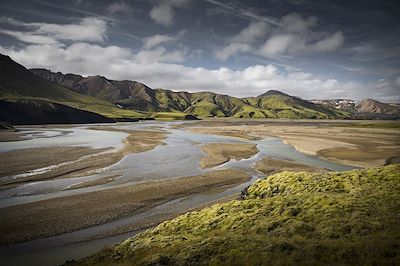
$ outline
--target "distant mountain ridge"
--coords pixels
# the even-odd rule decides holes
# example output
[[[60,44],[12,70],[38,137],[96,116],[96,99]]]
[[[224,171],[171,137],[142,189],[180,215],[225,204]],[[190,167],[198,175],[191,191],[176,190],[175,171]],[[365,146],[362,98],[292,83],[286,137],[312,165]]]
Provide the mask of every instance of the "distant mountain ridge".
[[[303,118],[330,119],[351,117],[348,113],[336,110],[333,108],[309,102],[275,90],[270,90],[263,94],[256,97],[238,98],[227,95],[218,94],[211,92],[203,92],[191,93],[182,91],[178,92],[162,89],[152,89],[140,82],[126,80],[120,81],[110,80],[101,76],[93,76],[83,77],[79,75],[69,74],[55,73],[45,69],[31,69],[31,71],[40,77],[67,87],[77,92],[86,94],[100,99],[107,100],[123,108],[145,112],[182,112],[191,115],[203,117],[226,117],[249,118],[294,118],[299,119]]]
[[[360,101],[351,100],[347,99],[333,99],[331,100],[312,100],[312,102],[316,104],[320,104],[351,113],[354,118],[364,118],[368,119],[373,118],[391,118],[398,119],[400,116],[400,105],[396,104],[383,103],[372,99],[367,99]]]
[[[361,113],[368,113],[387,114],[391,114],[395,115],[396,114],[400,114],[400,108],[399,106],[383,103],[380,102],[372,99],[367,99],[359,102],[356,106],[357,111]]]
[[[140,82],[127,80],[111,80],[99,75],[84,77],[80,75],[55,73],[45,69],[36,69],[28,70],[5,55],[0,55],[0,102],[0,120],[15,123],[76,123],[116,121],[131,121],[139,119],[193,119],[197,117],[271,118],[296,119],[338,119],[365,118],[370,119],[381,118],[398,119],[399,105],[379,103],[373,100],[357,103],[351,100],[308,101],[276,90],[269,90],[256,97],[239,98],[211,92],[201,92],[191,93],[183,91],[177,92],[161,88],[153,89]],[[14,119],[13,113],[20,117]]]

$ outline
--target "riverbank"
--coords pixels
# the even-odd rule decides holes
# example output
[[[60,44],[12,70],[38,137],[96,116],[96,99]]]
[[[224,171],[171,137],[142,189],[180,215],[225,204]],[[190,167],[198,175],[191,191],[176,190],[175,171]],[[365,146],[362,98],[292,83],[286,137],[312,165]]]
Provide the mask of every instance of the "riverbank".
[[[300,172],[327,172],[328,170],[303,164],[302,164],[287,160],[279,160],[266,157],[259,161],[255,163],[255,169],[263,173],[267,176],[275,174],[283,171]]]
[[[49,147],[45,148],[31,148],[14,150],[0,153],[0,161],[8,167],[0,167],[0,177],[14,175],[24,173],[35,169],[44,168],[44,167],[77,160],[83,156],[86,156],[106,151],[110,149],[93,149],[89,147]]]
[[[186,125],[182,125],[181,127],[192,132],[201,133],[223,135],[227,134],[231,135],[237,132],[241,135],[247,135],[247,138],[273,136],[281,138],[286,143],[292,146],[299,151],[307,154],[320,157],[330,161],[360,167],[377,166],[384,165],[391,161],[398,161],[400,157],[400,132],[399,127],[380,127],[380,124],[385,125],[384,123],[368,121],[369,125],[364,127],[359,122],[337,121],[319,121],[315,120],[297,121],[293,121],[281,120],[277,121],[269,120],[255,120],[243,121],[224,119],[220,120],[201,121]],[[397,125],[397,122],[391,122]]]
[[[126,130],[110,127],[92,127],[91,129],[110,131],[116,131],[129,134],[123,141],[123,147],[117,151],[110,149],[93,149],[89,147],[52,147],[23,149],[0,153],[0,159],[13,167],[1,168],[1,176],[8,176],[20,174],[26,172],[40,168],[49,167],[46,171],[40,171],[36,174],[23,176],[16,178],[4,179],[1,184],[2,189],[14,187],[21,184],[34,181],[40,181],[58,178],[66,178],[83,176],[88,175],[98,170],[116,163],[129,153],[136,153],[150,150],[161,144],[166,137],[166,132],[159,130]]]
[[[258,150],[255,144],[235,143],[209,143],[200,147],[203,152],[206,153],[206,157],[203,157],[200,162],[201,167],[208,168],[222,164],[229,161],[231,159],[239,160],[248,158],[256,154]]]
[[[167,200],[177,198],[181,196],[205,192],[215,188],[241,184],[249,179],[249,175],[241,171],[228,169],[224,170],[214,171],[201,175],[172,179],[151,181],[104,190],[57,198],[9,207],[0,209],[0,224],[1,240],[0,245],[6,245],[65,233],[131,216]],[[21,219],[21,217],[29,217],[29,219]]]

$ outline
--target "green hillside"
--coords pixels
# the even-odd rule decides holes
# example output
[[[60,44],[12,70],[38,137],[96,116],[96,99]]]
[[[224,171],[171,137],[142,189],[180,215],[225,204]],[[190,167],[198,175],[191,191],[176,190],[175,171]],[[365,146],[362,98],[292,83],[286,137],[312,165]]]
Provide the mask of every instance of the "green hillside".
[[[315,118],[320,119],[326,119],[337,118],[341,119],[350,117],[349,113],[338,111],[333,108],[328,107],[312,103],[277,91],[272,90],[257,97],[245,98],[245,101],[252,106],[256,107],[263,110],[267,110],[279,118],[285,118],[296,119],[307,118],[311,119]]]
[[[171,112],[175,114],[179,113],[192,115],[200,117],[225,117],[248,118],[310,118],[323,119],[346,118],[350,116],[347,112],[338,111],[330,107],[312,103],[280,92],[271,90],[257,97],[246,98],[242,99],[227,95],[223,95],[210,92],[199,92],[195,93],[181,92],[175,92],[170,90],[158,89],[153,90],[142,83],[127,80],[121,81],[110,80],[100,76],[95,76],[83,77],[78,75],[70,74],[54,73],[48,70],[40,69],[31,69],[32,72],[41,77],[67,87],[77,92],[82,93],[105,100],[110,101],[121,106],[125,109],[135,110],[142,112]]]
[[[182,215],[170,221],[166,221],[155,228],[128,239],[115,247],[104,250],[93,256],[73,264],[82,265],[259,265],[397,265],[400,259],[400,164],[382,167],[344,172],[312,173],[283,172],[258,181],[248,188],[245,198],[241,200],[234,200]]]
[[[0,55],[0,100],[11,102],[44,101],[55,103],[99,114],[111,118],[132,117],[144,117],[144,114],[130,110],[121,109],[109,102],[93,97],[75,92],[67,88],[48,81],[38,77],[22,66],[11,60],[8,56]]]

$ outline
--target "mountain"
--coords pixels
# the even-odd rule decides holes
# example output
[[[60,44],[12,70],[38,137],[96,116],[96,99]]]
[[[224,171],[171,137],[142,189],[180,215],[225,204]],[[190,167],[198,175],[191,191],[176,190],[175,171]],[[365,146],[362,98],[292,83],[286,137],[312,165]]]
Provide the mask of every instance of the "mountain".
[[[239,98],[210,92],[203,92],[191,93],[183,91],[177,92],[160,88],[153,89],[140,82],[127,80],[117,81],[99,75],[84,77],[80,75],[72,74],[55,73],[45,69],[33,69],[29,71],[6,56],[0,55],[0,69],[3,74],[0,78],[0,100],[11,102],[24,101],[20,108],[28,107],[27,101],[38,101],[35,106],[44,108],[47,101],[53,109],[62,105],[119,120],[142,118],[150,117],[164,119],[181,119],[199,117],[269,118],[302,119],[302,118],[313,119],[398,119],[400,115],[400,105],[388,104],[369,99],[359,102],[347,99],[319,100],[308,101],[276,90],[270,90],[256,97]],[[46,110],[50,110],[48,105]]]
[[[34,116],[33,112],[41,113],[45,116],[42,123],[48,123],[53,122],[60,123],[95,122],[105,122],[113,121],[108,118],[132,118],[143,117],[146,115],[130,110],[123,110],[112,103],[84,94],[78,93],[68,88],[41,78],[14,61],[9,56],[0,55],[0,84],[1,118],[10,122],[21,123],[38,121]],[[15,118],[17,114],[24,117]],[[66,112],[66,116],[60,114]]]
[[[29,100],[7,101],[0,101],[0,121],[7,121],[13,125],[42,124],[66,124],[89,123],[106,123],[115,122],[114,120],[98,114],[70,107],[66,105],[59,104],[41,100]]]
[[[141,83],[134,81],[125,80],[121,81],[110,80],[100,75],[84,77],[79,75],[71,74],[63,74],[60,72],[55,73],[45,69],[31,69],[30,71],[42,78],[56,83],[69,88],[74,91],[80,93],[95,97],[103,100],[113,102],[123,107],[127,107],[129,109],[148,111],[161,111],[155,98],[155,93],[152,89]]]
[[[400,164],[395,164],[376,168],[362,169],[345,172],[314,173],[306,172],[297,173],[285,171],[257,181],[244,190],[241,198],[209,206],[200,210],[191,211],[127,239],[113,247],[105,249],[89,257],[76,261],[70,261],[64,265],[398,265],[400,253],[399,244],[400,172]]]
[[[352,114],[353,118],[360,119],[400,119],[400,106],[396,104],[383,103],[372,99],[368,99],[360,101],[351,100],[347,99],[335,99],[333,100],[312,100],[313,103],[331,107],[342,111],[348,112]]]
[[[338,110],[340,110],[353,113],[356,111],[355,108],[356,102],[355,100],[347,99],[332,99],[328,100],[311,100],[312,103],[319,104],[327,106],[329,106]]]
[[[341,119],[349,117],[349,114],[345,112],[339,111],[329,107],[317,104],[315,104],[297,97],[291,96],[287,94],[277,91],[271,90],[257,97],[245,98],[246,102],[261,109],[266,110],[273,114],[279,118],[286,118],[299,119],[303,118],[316,119],[326,119],[337,118]]]
[[[380,102],[372,99],[367,99],[357,103],[356,108],[357,112],[362,113],[386,114],[393,115],[399,115],[400,113],[400,108],[399,106],[383,103]]]
[[[202,117],[226,117],[249,118],[320,118],[328,119],[339,118],[348,118],[349,116],[346,112],[338,111],[332,108],[306,101],[275,90],[271,90],[257,97],[246,98],[242,99],[226,95],[217,94],[212,92],[199,92],[195,93],[181,92],[176,92],[159,88],[154,90],[139,82],[126,80],[122,81],[111,80],[101,76],[93,76],[83,77],[78,75],[70,74],[54,73],[45,69],[31,69],[32,72],[40,77],[67,87],[77,92],[86,94],[101,99],[110,101],[117,105],[127,109],[145,112],[159,112],[182,113]]]

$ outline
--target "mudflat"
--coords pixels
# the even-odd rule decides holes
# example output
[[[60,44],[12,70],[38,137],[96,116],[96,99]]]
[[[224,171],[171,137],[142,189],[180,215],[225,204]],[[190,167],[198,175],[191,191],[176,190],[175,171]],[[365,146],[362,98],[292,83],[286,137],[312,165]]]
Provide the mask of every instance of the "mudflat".
[[[272,175],[283,171],[300,172],[327,172],[327,170],[322,168],[314,167],[302,164],[287,160],[279,160],[266,157],[259,161],[255,163],[255,169],[262,172],[263,173],[268,176],[268,175]]]
[[[207,154],[207,156],[202,158],[200,162],[201,167],[207,168],[219,165],[224,163],[230,160],[230,159],[234,159],[238,160],[248,158],[256,154],[258,150],[255,144],[237,143],[211,143],[201,146],[201,150]]]
[[[400,157],[400,122],[367,121],[328,121],[304,120],[298,121],[276,120],[256,120],[242,121],[225,119],[217,121],[212,120],[193,123],[189,125],[184,125],[186,129],[194,132],[201,133],[225,135],[227,131],[229,135],[236,131],[242,134],[246,134],[250,137],[262,137],[273,136],[281,138],[286,143],[292,146],[301,152],[312,155],[318,156],[331,161],[339,163],[362,167],[367,167],[384,165],[388,163],[398,161]]]
[[[123,141],[123,148],[116,151],[109,149],[93,149],[86,147],[55,147],[26,149],[0,153],[0,160],[9,167],[2,167],[0,176],[20,174],[27,171],[68,162],[52,168],[46,172],[14,179],[3,180],[1,184],[5,188],[28,182],[45,180],[57,178],[65,178],[82,176],[87,175],[97,170],[113,164],[120,161],[126,154],[146,151],[154,148],[162,143],[166,136],[165,131],[157,131],[125,130],[109,127],[95,127],[91,129],[126,132],[130,135]]]
[[[0,130],[0,142],[15,141],[17,141],[23,139],[24,134],[19,133],[17,130],[9,129],[4,129]]]
[[[0,167],[0,177],[18,174],[26,172],[30,170],[41,168],[48,166],[76,160],[83,156],[103,152],[108,149],[93,149],[89,147],[46,147],[44,148],[37,148],[21,149],[10,151],[0,153],[0,160],[4,167]]]
[[[4,245],[56,235],[112,221],[135,214],[150,207],[181,196],[205,192],[224,186],[231,186],[245,182],[251,177],[247,174],[238,170],[228,169],[208,172],[201,175],[172,179],[151,181],[98,191],[34,202],[0,209],[0,245]],[[21,219],[21,217],[29,217],[29,219]]]

